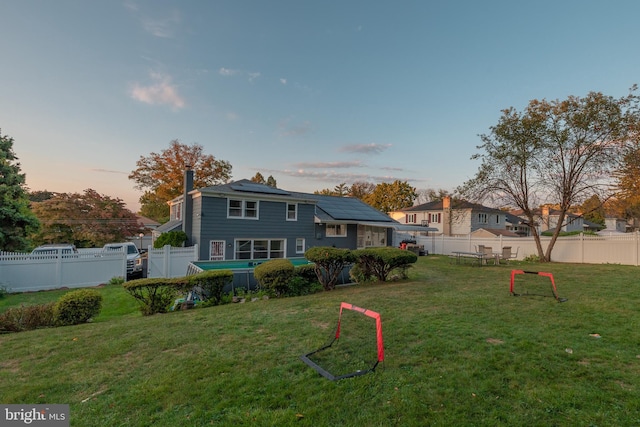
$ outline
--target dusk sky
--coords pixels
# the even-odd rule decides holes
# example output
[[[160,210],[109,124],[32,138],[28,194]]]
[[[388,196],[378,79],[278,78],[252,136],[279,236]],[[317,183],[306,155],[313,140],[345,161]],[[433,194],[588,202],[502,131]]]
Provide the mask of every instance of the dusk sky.
[[[384,182],[405,180],[418,189],[445,189],[451,191],[475,174],[479,163],[470,160],[482,135],[498,122],[504,108],[523,109],[531,99],[555,100],[596,90],[615,97],[625,96],[632,85],[640,82],[640,2],[634,0],[442,1],[256,0],[164,1],[0,0],[0,132],[14,138],[14,148],[31,191],[80,192],[88,188],[124,201],[136,212],[141,193],[127,177],[140,157],[168,148],[171,140],[203,145],[206,153],[231,163],[233,180],[273,175],[281,189],[308,192],[355,181]]]

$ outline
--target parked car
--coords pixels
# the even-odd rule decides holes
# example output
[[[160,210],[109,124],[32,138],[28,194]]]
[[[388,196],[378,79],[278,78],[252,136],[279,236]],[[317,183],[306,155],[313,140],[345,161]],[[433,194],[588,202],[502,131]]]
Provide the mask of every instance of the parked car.
[[[31,253],[32,256],[37,256],[41,257],[45,256],[56,257],[64,255],[66,256],[78,254],[77,248],[72,244],[47,244],[36,247]]]
[[[136,245],[131,242],[125,242],[123,243],[109,243],[105,245],[102,250],[103,252],[112,251],[125,251],[127,258],[127,278],[142,277],[143,273],[143,263],[141,255]]]

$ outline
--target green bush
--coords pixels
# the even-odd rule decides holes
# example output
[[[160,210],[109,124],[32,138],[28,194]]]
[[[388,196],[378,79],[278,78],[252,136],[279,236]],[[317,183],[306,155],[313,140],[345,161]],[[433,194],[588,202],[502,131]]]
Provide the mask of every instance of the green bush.
[[[169,245],[173,247],[182,247],[186,241],[187,241],[188,237],[184,231],[175,230],[177,231],[173,231],[162,233],[154,242],[154,248],[158,249],[164,247],[165,245]]]
[[[316,276],[311,280],[308,279],[303,276],[294,275],[289,282],[287,291],[286,296],[298,296],[314,294],[323,290],[322,285],[318,281]]]
[[[54,308],[55,302],[50,303],[26,306],[22,305],[18,307],[10,308],[6,311],[0,314],[0,333],[17,332],[25,331],[40,328],[55,326],[54,315]]]
[[[97,290],[91,289],[82,289],[74,291],[68,292],[58,299],[54,306],[53,313],[56,324],[61,325],[74,325],[87,322],[92,318],[98,315],[101,309],[102,303],[102,296]]]
[[[191,287],[199,287],[204,295],[207,299],[207,305],[218,305],[222,303],[223,297],[224,287],[232,283],[233,279],[233,272],[230,270],[209,270],[189,277]]]
[[[310,282],[318,282],[317,276],[315,272],[315,264],[306,264],[304,265],[300,265],[295,267],[295,276],[300,277]]]
[[[374,278],[372,272],[363,270],[363,268],[358,264],[354,264],[348,273],[352,281],[361,284],[372,282]]]
[[[340,249],[332,247],[325,247],[319,246],[308,249],[305,253],[305,258],[315,264],[315,270],[318,280],[325,290],[331,290],[335,288],[341,273],[344,268],[355,260],[353,253],[348,249]]]
[[[403,279],[407,277],[407,270],[411,265],[417,261],[417,255],[413,252],[392,247],[380,247],[374,248],[359,249],[353,252],[357,265],[361,272],[363,278],[375,277],[379,281],[387,281],[392,271],[397,271]]]
[[[289,289],[289,283],[293,277],[295,268],[289,259],[273,259],[257,266],[254,270],[254,276],[262,289],[266,290],[271,296],[287,296]]]
[[[6,287],[2,285],[0,285],[0,299],[4,299],[8,295],[8,291]]]
[[[110,285],[123,285],[125,282],[124,278],[120,276],[115,276],[117,277],[112,277],[108,282],[107,284]]]
[[[146,316],[161,313],[165,313],[169,311],[172,304],[179,295],[189,290],[191,285],[190,279],[186,277],[180,277],[175,279],[159,278],[152,278],[138,279],[127,282],[122,286],[135,298],[139,301],[142,314]]]

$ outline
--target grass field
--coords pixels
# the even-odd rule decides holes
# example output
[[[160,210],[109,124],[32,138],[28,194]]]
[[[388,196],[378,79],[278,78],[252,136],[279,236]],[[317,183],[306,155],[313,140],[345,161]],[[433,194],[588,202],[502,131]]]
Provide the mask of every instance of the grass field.
[[[0,403],[69,403],[72,426],[207,426],[211,425],[304,426],[629,426],[640,425],[640,296],[638,267],[611,265],[521,264],[481,267],[451,264],[447,257],[421,257],[405,282],[351,286],[311,296],[265,300],[142,317],[134,301],[118,285],[100,288],[105,298],[103,311],[93,324],[0,335]],[[300,361],[299,356],[322,346],[333,333],[342,300],[381,313],[386,360],[373,373],[332,383]],[[544,297],[513,297],[508,293],[511,269],[552,271],[563,303]],[[62,291],[16,295],[0,300],[0,312],[10,306],[55,300]]]

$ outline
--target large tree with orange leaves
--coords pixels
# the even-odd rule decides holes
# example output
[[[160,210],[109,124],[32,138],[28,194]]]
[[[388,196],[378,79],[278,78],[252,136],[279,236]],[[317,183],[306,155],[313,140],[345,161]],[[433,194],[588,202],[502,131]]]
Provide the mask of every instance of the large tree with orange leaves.
[[[183,144],[178,140],[172,140],[168,149],[163,150],[159,153],[152,152],[147,156],[141,156],[136,163],[137,167],[128,177],[136,183],[135,188],[145,191],[140,199],[142,215],[160,221],[168,219],[168,207],[165,203],[183,193],[183,179],[185,167],[189,165],[194,172],[194,188],[200,188],[215,185],[227,182],[231,177],[232,166],[229,162],[216,159],[213,155],[205,154],[202,146],[198,144],[188,145]]]

